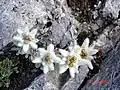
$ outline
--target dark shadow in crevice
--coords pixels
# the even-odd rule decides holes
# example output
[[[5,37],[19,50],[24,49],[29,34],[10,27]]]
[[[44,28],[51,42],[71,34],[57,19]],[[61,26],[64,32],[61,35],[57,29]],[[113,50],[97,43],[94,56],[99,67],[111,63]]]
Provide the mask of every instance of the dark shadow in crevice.
[[[15,46],[13,42],[11,42],[8,44],[0,50],[0,61],[1,61],[7,58],[10,60],[14,63],[14,62],[18,62],[17,63],[16,67],[18,67],[18,73],[14,72],[12,74],[9,78],[10,78],[10,81],[9,90],[21,90],[29,86],[31,83],[35,78],[43,73],[43,71],[38,68],[35,68],[35,65],[28,59],[30,58],[25,58],[25,55],[16,55],[17,51],[18,50],[12,50],[12,48],[17,48],[17,46]]]
[[[59,84],[59,90],[61,90],[62,87],[60,86],[62,86],[70,79],[69,70],[67,70],[67,71],[60,75],[59,78],[60,82],[59,80],[60,83]]]
[[[103,27],[101,27],[95,31],[99,32],[98,33],[98,35],[96,35],[91,31],[88,33],[82,32],[82,34],[78,35],[77,39],[78,37],[78,41],[77,41],[79,45],[82,45],[82,43],[85,39],[85,38],[89,37],[90,41],[91,40],[90,44],[93,42],[91,41],[98,39],[99,36],[104,32],[105,28],[109,27],[107,26],[113,25],[114,27],[117,26],[113,23],[119,18],[115,19],[114,19],[108,16],[109,17],[103,18],[102,16],[103,23]],[[95,62],[92,61],[92,62],[94,69],[93,70],[89,70],[88,75],[87,73],[87,77],[85,77],[84,81],[82,83],[79,87],[78,90],[80,90],[88,83],[89,79],[90,79],[98,73],[100,69],[100,67],[106,56],[104,55],[100,57],[98,57],[95,59],[94,60]],[[112,49],[112,48],[107,52],[108,54]],[[99,56],[99,52],[95,55],[98,56]]]

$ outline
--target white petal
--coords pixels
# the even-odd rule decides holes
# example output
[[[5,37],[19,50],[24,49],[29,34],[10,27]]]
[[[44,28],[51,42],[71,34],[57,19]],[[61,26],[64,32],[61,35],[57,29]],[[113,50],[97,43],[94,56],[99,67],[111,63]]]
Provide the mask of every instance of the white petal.
[[[93,42],[89,47],[89,48],[94,49],[94,48],[96,44],[96,42],[94,40]]]
[[[37,57],[33,60],[31,61],[34,63],[41,63],[42,61],[40,57]]]
[[[45,73],[46,75],[49,70],[48,66],[46,64],[43,68],[44,75]]]
[[[87,49],[89,45],[89,38],[86,38],[83,43],[81,47]]]
[[[89,56],[88,55],[87,60],[92,60],[93,58],[93,56]]]
[[[23,46],[23,43],[18,43],[18,46],[21,47]]]
[[[17,29],[17,33],[20,35],[24,32],[20,29]]]
[[[49,44],[47,47],[47,51],[51,53],[54,52],[54,45],[53,44]]]
[[[47,52],[44,48],[39,48],[39,50],[40,56],[44,56]]]
[[[70,46],[68,48],[70,52],[73,48],[73,46]]]
[[[50,71],[51,70],[54,70],[54,64],[52,62],[49,66]]]
[[[90,69],[94,69],[93,68],[91,61],[83,59],[81,59],[80,61],[79,59],[78,65],[87,65]]]
[[[74,48],[74,52],[76,53],[80,53],[81,49],[79,45],[76,45]]]
[[[35,37],[35,36],[37,33],[37,29],[34,29],[29,33],[31,37],[32,36],[34,39]]]
[[[35,37],[35,36],[37,33],[37,29],[33,29],[30,33],[31,36],[34,37]]]
[[[37,43],[39,40],[33,37],[32,43],[33,41],[33,43]]]
[[[68,68],[68,66],[66,65],[60,65],[59,70],[60,75],[61,74],[65,72]]]
[[[65,64],[65,61],[61,60],[59,64]]]
[[[89,55],[93,55],[97,53],[98,51],[99,50],[95,49],[88,48],[88,51]]]
[[[29,44],[24,44],[23,47],[23,52],[26,53],[28,52],[29,48]]]
[[[42,65],[45,66],[47,64],[44,62],[42,62]]]
[[[73,79],[75,75],[75,68],[69,68],[70,75]]]
[[[59,52],[65,57],[69,56],[68,55],[68,51],[61,49],[59,49]]]
[[[63,59],[62,57],[62,61],[65,61],[63,62],[67,61],[67,59],[65,56]]]
[[[51,56],[52,60],[56,63],[63,64],[65,64],[65,61],[64,61],[58,57],[54,54],[51,54]]]
[[[68,46],[69,51],[73,50],[76,45],[77,45],[77,42],[78,41],[74,40],[74,44],[70,44],[69,48]]]
[[[77,61],[75,68],[75,73],[79,73],[78,68],[78,63]]]
[[[74,46],[78,45],[76,40],[74,40]]]
[[[23,42],[23,41],[22,37],[18,36],[14,36],[13,39],[13,40],[21,42]]]
[[[75,72],[78,73],[79,73],[78,69],[75,69]]]
[[[37,49],[38,47],[36,43],[32,42],[30,42],[30,46],[34,49]]]
[[[26,26],[24,32],[25,33],[29,33],[30,29]]]
[[[76,54],[74,50],[73,50],[69,52],[69,55],[74,56]]]

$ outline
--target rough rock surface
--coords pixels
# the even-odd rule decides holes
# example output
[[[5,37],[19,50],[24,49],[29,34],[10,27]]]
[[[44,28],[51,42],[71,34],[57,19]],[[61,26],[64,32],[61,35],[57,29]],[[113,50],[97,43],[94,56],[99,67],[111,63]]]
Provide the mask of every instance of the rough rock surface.
[[[106,42],[103,46],[104,52],[103,59],[102,57],[103,61],[102,64],[101,64],[99,72],[95,75],[89,80],[87,80],[85,86],[82,88],[79,89],[83,90],[87,90],[85,89],[90,90],[119,90],[120,88],[120,81],[119,83],[120,75],[120,51],[119,53],[120,45],[120,27],[119,20],[115,21],[111,26],[106,27],[105,31],[109,31],[103,34],[105,35],[100,35],[102,36],[98,39],[102,38],[101,40],[105,42]],[[115,24],[117,25],[114,25]]]
[[[38,33],[37,37],[40,41],[38,44],[41,46],[46,47],[49,43],[53,43],[56,47],[64,48],[67,45],[73,40],[73,36],[74,32],[78,26],[78,24],[74,17],[70,12],[69,8],[67,7],[66,2],[61,3],[59,0],[12,0],[8,1],[2,0],[0,8],[1,8],[0,17],[1,26],[0,37],[1,35],[0,44],[1,44],[0,47],[1,48],[0,52],[3,56],[7,44],[12,41],[12,37],[16,31],[17,28],[25,29],[23,28],[27,26],[31,29],[36,28],[38,29]],[[64,86],[62,79],[65,79],[63,78],[58,76],[55,71],[53,72],[48,73],[48,75],[42,75],[36,79],[35,80],[31,86],[26,89],[31,90],[41,90],[39,89],[49,90],[62,88],[63,84]],[[86,75],[88,71],[88,68],[85,66],[83,66],[84,72],[81,67],[80,73],[81,72],[81,75],[76,77],[76,79],[70,79],[69,81],[71,84],[72,86],[72,83],[76,83],[77,87],[73,87],[77,89],[78,88],[80,83],[82,83],[82,82]],[[64,80],[64,82],[67,87],[68,88],[64,87],[63,88],[69,89],[68,85],[69,83],[67,85],[66,81],[70,78],[68,72],[66,74],[67,80]],[[84,73],[83,75],[82,72]]]
[[[86,80],[84,86],[81,88],[78,89],[83,90],[119,90],[120,88],[120,81],[119,83],[120,77],[120,51],[119,53],[120,47],[120,25],[119,21],[120,21],[119,17],[119,13],[120,7],[119,9],[120,2],[116,0],[107,0],[104,7],[101,7],[103,8],[98,10],[103,11],[102,16],[103,17],[107,18],[107,16],[109,16],[109,20],[105,20],[105,22],[110,20],[111,18],[111,20],[108,25],[104,28],[103,29],[104,32],[100,35],[99,40],[102,40],[102,42],[105,42],[103,46],[103,52],[104,50],[103,59],[102,57],[103,61],[101,64],[99,72],[88,80]]]
[[[120,73],[119,75],[120,71],[120,41],[113,50],[108,53],[106,57],[102,63],[101,67],[98,74],[97,74],[89,80],[87,82],[83,88],[80,90],[87,90],[85,89],[90,90],[119,90],[120,88]]]
[[[105,5],[103,11],[103,15],[106,16],[106,15],[111,16],[114,18],[118,18],[120,9],[120,1],[118,0],[106,0]]]
[[[92,77],[91,80],[97,80],[108,79],[109,83],[109,84],[105,85],[102,85],[98,84],[93,86],[92,83],[86,83],[86,85],[81,89],[86,90],[100,90],[105,89],[109,90],[113,89],[114,90],[118,90],[120,89],[119,82],[120,77],[119,72],[120,66],[119,57],[120,51],[119,53],[120,44],[119,46],[120,34],[120,20],[118,19],[120,6],[120,1],[118,0],[107,0],[98,5],[93,13],[95,21],[91,21],[90,23],[80,23],[80,26],[78,23],[71,14],[70,9],[67,7],[66,2],[61,3],[59,2],[63,0],[1,0],[0,3],[0,48],[2,48],[12,41],[12,37],[17,28],[23,28],[23,30],[25,26],[27,26],[31,29],[36,28],[38,29],[38,33],[37,38],[40,40],[39,45],[45,46],[52,42],[56,47],[64,48],[73,40],[73,36],[74,30],[78,30],[78,32],[84,31],[88,33],[85,37],[86,33],[85,35],[80,33],[80,36],[78,36],[78,40],[82,42],[87,36],[88,38],[89,37],[91,41],[96,40],[101,43],[103,51],[103,61],[99,73]],[[25,90],[60,90],[58,89],[65,90],[77,90],[79,87],[83,82],[89,70],[86,66],[81,66],[79,70],[80,71],[78,75],[73,79],[69,77],[68,72],[64,73],[64,74],[59,76],[56,72],[51,72],[46,75],[42,74],[35,79],[28,88],[24,89]],[[104,11],[101,14],[100,11]]]
[[[98,13],[97,15],[99,16],[94,16],[98,18],[95,21],[88,24],[89,23],[84,23],[79,27],[82,27],[82,31],[86,31],[92,33],[91,35],[88,35],[92,40],[94,36],[94,39],[97,39],[97,42],[101,42],[102,47],[103,51],[103,57],[104,57],[102,61],[104,61],[103,64],[101,67],[100,71],[102,71],[100,72],[104,71],[106,67],[106,69],[108,73],[104,75],[105,74],[102,74],[106,72],[100,73],[98,75],[98,78],[96,78],[97,76],[92,79],[96,79],[94,80],[103,78],[104,80],[106,79],[109,73],[109,77],[111,74],[109,71],[113,67],[114,69],[111,70],[118,70],[114,73],[118,73],[119,67],[119,63],[117,61],[115,62],[118,63],[118,68],[115,69],[114,66],[110,63],[115,63],[113,58],[115,58],[113,52],[114,54],[117,50],[118,46],[116,48],[117,43],[118,43],[120,38],[119,37],[120,34],[119,27],[120,29],[119,24],[119,19],[117,20],[111,18],[113,17],[109,18],[106,18],[109,14],[110,12],[111,14],[111,11],[107,12],[107,14],[102,13],[102,18],[101,18]],[[82,84],[83,80],[81,76],[85,75],[86,78],[87,72],[83,72],[82,70],[84,70],[84,67],[80,67],[80,71],[79,75],[76,76],[75,79],[69,79],[67,83],[65,83],[63,87],[62,86],[61,90],[77,90],[80,84]],[[101,85],[97,85],[99,86],[98,88],[96,84],[96,87],[87,85],[82,88],[84,90],[84,89],[87,90],[85,89],[91,90],[91,89],[96,90],[96,89],[100,90],[103,89],[104,85],[103,84],[103,88]],[[108,80],[111,84],[108,85],[105,89],[113,89],[114,83],[113,85],[112,82],[113,78],[110,79],[108,76],[109,79],[110,80]],[[115,90],[119,89],[119,82],[116,82],[115,86]],[[99,6],[95,8],[98,10],[101,9],[99,8],[103,5],[97,5]],[[29,87],[34,87],[34,84],[33,84]],[[117,80],[119,80],[119,76],[117,76]],[[105,10],[104,7],[102,10],[106,11]],[[114,18],[117,18],[117,16],[115,17],[114,15]],[[112,14],[115,14],[113,11]],[[100,11],[96,11],[97,13]],[[101,74],[101,78],[99,77]],[[57,88],[53,89],[53,90],[57,90],[55,89]],[[108,57],[111,56],[112,58]],[[107,62],[107,64],[105,63],[104,62]],[[109,8],[108,6],[107,8]],[[98,7],[99,9],[97,9]],[[104,16],[105,18],[103,18]],[[119,59],[115,59],[117,60]],[[111,68],[109,68],[110,66]],[[90,89],[88,88],[90,87]],[[106,9],[106,6],[105,7]],[[93,13],[94,15],[94,12]],[[105,65],[107,66],[104,66]],[[102,68],[103,67],[105,68]],[[102,76],[103,75],[105,76]]]
[[[65,10],[61,9],[62,6],[59,0],[22,0],[11,0],[7,1],[5,0],[1,0],[0,3],[0,40],[0,48],[5,46],[10,42],[12,41],[12,37],[14,33],[15,33],[17,28],[20,28],[25,29],[23,28],[27,26],[31,29],[34,28],[38,28],[38,29],[40,32],[38,36],[41,36],[38,38],[42,41],[40,42],[47,42],[47,44],[52,42],[56,44],[56,45],[60,43],[61,41],[61,46],[63,47],[71,40],[70,31],[74,30],[75,27],[73,25],[74,21],[73,16],[70,15],[72,14],[66,13],[70,11],[69,10],[65,11]],[[60,18],[61,14],[63,13],[65,12],[65,16],[64,18]]]

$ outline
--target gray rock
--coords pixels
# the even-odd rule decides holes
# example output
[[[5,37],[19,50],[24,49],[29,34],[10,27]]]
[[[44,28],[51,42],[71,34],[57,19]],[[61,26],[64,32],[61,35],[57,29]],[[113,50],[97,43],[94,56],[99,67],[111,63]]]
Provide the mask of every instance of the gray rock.
[[[73,35],[76,28],[78,28],[78,32],[82,32],[80,30],[93,32],[97,33],[95,34],[98,38],[97,42],[100,42],[103,46],[103,50],[105,59],[101,67],[101,69],[99,73],[94,76],[91,80],[94,79],[109,79],[109,84],[105,85],[108,89],[109,90],[115,88],[117,88],[115,90],[119,89],[119,83],[118,81],[120,77],[119,76],[119,68],[120,64],[119,59],[119,44],[116,44],[119,42],[120,30],[119,32],[120,26],[120,20],[115,21],[113,22],[115,23],[111,25],[106,26],[108,27],[103,27],[104,25],[104,21],[102,20],[97,20],[96,23],[92,23],[88,24],[89,23],[84,23],[80,25],[78,23],[71,14],[70,9],[66,6],[66,2],[62,3],[58,2],[61,0],[1,0],[0,3],[0,49],[7,45],[8,43],[12,41],[12,37],[16,31],[17,28],[23,28],[27,26],[31,29],[36,28],[38,29],[38,33],[37,37],[40,41],[39,44],[41,44],[42,43],[45,48],[49,43],[53,43],[56,47],[57,45],[62,48],[64,47],[73,40]],[[50,72],[46,75],[43,74],[38,77],[32,82],[30,86],[23,90],[57,90],[61,89],[62,90],[77,90],[79,86],[80,86],[84,79],[86,77],[89,70],[88,70],[87,66],[81,66],[78,73],[75,78],[70,78],[68,72],[66,72],[60,76],[57,74],[57,70],[52,72],[53,71]],[[112,14],[114,18],[117,18],[118,16],[120,2],[117,0],[107,0],[103,9],[103,16],[105,17],[111,14]],[[91,88],[88,90],[100,90],[104,89],[104,86],[98,85],[96,86],[88,85],[88,82],[83,88],[83,90],[86,89]],[[61,16],[64,12],[65,16],[61,18]],[[117,27],[113,25],[117,23]],[[81,27],[84,26],[86,27]],[[105,73],[106,70],[106,75]]]
[[[119,13],[120,9],[120,4],[119,0],[107,0],[105,3],[105,7],[103,9],[103,15],[105,16],[109,15],[111,18],[111,14],[114,18],[118,18]]]
[[[73,27],[76,28],[76,26],[74,26],[78,24],[73,25],[75,20],[73,16],[68,12],[70,12],[69,9],[66,9],[66,11],[63,10],[59,11],[59,8],[63,6],[62,5],[59,0],[50,0],[46,1],[42,0],[36,1],[38,0],[18,0],[4,1],[2,0],[0,3],[1,4],[0,8],[1,12],[0,17],[0,28],[1,26],[0,33],[0,48],[4,47],[5,46],[10,42],[12,41],[12,37],[16,31],[17,28],[22,28],[23,30],[25,26],[29,27],[30,29],[37,28],[40,32],[42,34],[38,34],[38,37],[41,42],[46,43],[47,41],[47,44],[51,43],[51,42],[55,44],[56,45],[60,43],[62,44],[59,46],[64,47],[72,38],[70,32],[73,33],[74,30]],[[61,17],[61,14],[65,13],[65,17]],[[57,14],[58,17],[59,15],[58,19],[55,19]],[[56,9],[58,9],[58,12],[55,12]],[[46,25],[49,24],[49,21],[51,25]]]
[[[12,37],[15,32],[17,28],[22,28],[26,26],[29,26],[29,28],[33,27],[35,23],[37,17],[38,18],[42,16],[44,12],[42,14],[41,11],[45,8],[41,8],[43,7],[42,2],[40,3],[33,0],[27,1],[29,0],[13,0],[9,1],[1,0],[0,3],[0,11],[1,9],[0,16],[0,23],[2,27],[0,30],[0,36],[2,36],[2,40],[0,44],[0,48],[5,46],[6,45],[10,42],[12,41]],[[39,12],[41,13],[36,13]]]
[[[30,87],[25,89],[26,90],[43,90],[43,86],[45,85],[45,78],[44,80],[45,76],[46,75],[42,75],[38,77],[34,80],[36,81],[32,83],[32,87],[31,85]]]
[[[81,90],[87,90],[85,89],[90,90],[120,90],[120,80],[119,82],[120,76],[120,51],[119,53],[120,49],[120,33],[119,28],[120,30],[119,24],[120,26],[119,22],[119,19],[115,21],[113,25],[106,27],[105,31],[106,31],[108,32],[104,32],[104,35],[100,35],[102,36],[98,39],[101,40],[105,43],[103,47],[104,51],[103,59],[104,59],[100,67],[100,68],[99,72],[95,75],[89,80],[87,81],[85,85]],[[117,26],[114,26],[114,24],[117,24]]]
[[[85,89],[90,90],[120,90],[120,51],[119,53],[120,49],[120,41],[114,49],[114,50],[111,51],[107,56],[101,66],[101,68],[98,74],[97,74],[89,80],[86,84],[81,90],[87,90]]]
[[[88,71],[89,71],[87,67],[88,66],[80,66],[79,71],[79,72],[74,79],[70,78],[72,79],[69,79],[61,89],[62,90],[77,90],[78,89],[80,84],[82,84],[83,81],[87,75]]]
[[[105,26],[104,28],[104,23],[106,23],[102,20],[98,19],[95,23],[90,23],[87,27],[87,24],[86,24],[84,29],[83,27],[79,30],[91,31],[92,29],[92,32],[96,32],[96,36],[98,37],[97,43],[98,42],[102,45],[104,61],[101,66],[101,68],[98,74],[97,74],[92,78],[86,84],[82,89],[83,90],[118,90],[120,89],[119,82],[120,77],[119,72],[119,68],[120,64],[119,59],[119,50],[120,46],[119,42],[120,38],[120,30],[119,32],[120,27],[119,20],[113,21],[113,23]],[[50,85],[52,86],[50,90],[59,90],[57,89],[64,90],[77,90],[78,88],[82,83],[85,77],[86,77],[89,70],[88,69],[86,66],[81,66],[79,70],[80,71],[78,75],[73,79],[71,78],[67,78],[66,80],[62,80],[63,78],[62,79],[61,77],[61,82],[57,81],[54,82],[55,79],[51,79],[54,77],[48,78],[46,82],[50,82],[45,85],[42,87],[49,87]],[[118,17],[119,7],[119,1],[109,0],[107,0],[105,4],[105,7],[102,7],[103,12],[103,16],[105,17],[111,14],[112,14],[114,18],[116,18]],[[103,85],[99,84],[95,84],[95,81],[93,83],[93,79],[94,80],[98,80],[103,82]],[[69,75],[65,75],[69,73],[67,71],[63,76],[69,77]],[[27,88],[33,87],[36,85],[32,84]],[[48,77],[52,75],[56,73],[49,73]],[[105,80],[109,82],[107,84],[105,84],[105,81],[102,81]],[[42,90],[49,90],[49,88],[45,88]],[[62,76],[58,76],[57,74],[57,78],[59,78]],[[65,27],[61,29],[62,30],[66,29],[65,28]],[[50,80],[51,81],[53,82],[51,84]],[[36,80],[32,82],[36,82]],[[117,24],[117,26],[114,25]],[[56,32],[53,33],[56,34]],[[90,29],[88,28],[91,27]],[[52,37],[53,38],[55,35]],[[59,27],[58,25],[57,27]],[[59,31],[58,33],[60,33]],[[42,77],[41,75],[40,77]],[[58,83],[55,83],[56,82]],[[64,84],[61,84],[62,83]],[[93,85],[94,84],[96,85]],[[59,86],[60,85],[62,86]]]
[[[60,45],[58,46],[62,48],[64,47],[73,40],[73,36],[74,32],[79,24],[77,22],[71,14],[68,7],[67,7],[65,3],[62,10],[61,6],[62,8],[62,2],[61,4],[59,0],[35,0],[18,0],[4,1],[2,0],[0,3],[1,12],[0,17],[0,28],[1,26],[0,33],[0,48],[2,48],[12,41],[12,37],[16,31],[17,28],[22,28],[23,30],[26,26],[30,28],[31,29],[36,28],[38,29],[38,33],[37,37],[40,41],[39,44],[43,43],[43,47],[44,46],[49,45],[47,44],[52,43],[55,45]],[[27,88],[24,90],[57,90],[63,86],[64,84],[61,84],[62,82],[58,79],[59,77],[55,71],[51,72],[46,75],[41,75],[35,79],[33,83]],[[63,82],[67,84],[65,84],[67,86],[63,87],[64,88],[69,89],[69,87],[67,88],[68,84],[70,84],[74,83],[74,85],[78,86],[73,88],[77,88],[81,82],[82,82],[85,77],[87,72],[88,72],[88,68],[87,67],[83,67],[84,71],[80,69],[81,74],[82,72],[84,73],[83,76],[78,76],[74,79],[70,79],[69,83],[66,83],[69,78],[69,74],[67,72],[66,74],[68,78],[68,79]],[[60,15],[65,14],[64,18]],[[72,80],[74,81],[71,82],[71,80]],[[80,77],[79,81],[78,79]],[[60,78],[63,79],[65,78]]]
[[[84,90],[88,89],[86,90],[101,90],[105,88],[103,87],[107,87],[105,89],[110,88],[110,89],[107,90],[111,90],[111,86],[112,87],[114,87],[114,84],[112,84],[114,79],[115,78],[111,78],[111,74],[113,74],[110,72],[120,73],[118,72],[119,70],[119,64],[118,59],[115,58],[119,58],[119,54],[117,52],[119,51],[117,51],[119,46],[120,46],[118,42],[119,42],[120,38],[119,35],[120,37],[120,30],[119,32],[120,27],[118,26],[114,26],[114,24],[118,24],[119,25],[120,20],[118,20],[114,22],[115,23],[107,27],[103,30],[103,33],[98,36],[100,38],[97,41],[98,43],[102,45],[104,61],[98,74],[96,75],[91,79],[86,84],[82,89]],[[55,77],[53,77],[49,78],[46,82],[52,81],[52,83],[48,83],[54,87],[56,88],[54,89],[50,89],[53,90],[57,90],[55,89],[60,90],[58,89],[63,90],[77,90],[84,80],[87,75],[88,71],[89,71],[87,67],[86,66],[82,66],[79,68],[79,72],[74,79],[70,78],[69,78],[69,75],[64,75],[63,73],[63,77],[60,80],[60,83],[59,80],[58,79],[55,80],[58,80],[59,81],[56,81],[54,80],[56,79],[51,79]],[[100,84],[94,85],[93,80],[106,80],[106,81],[108,80],[111,84],[107,86],[108,85],[102,85]],[[116,82],[115,87],[115,89],[112,88],[112,90],[119,90],[119,82]],[[62,80],[64,76],[67,77],[68,77],[66,80]],[[52,75],[49,74],[51,76],[55,75],[55,73],[51,73]],[[34,87],[34,84],[31,84],[30,87]],[[119,80],[119,75],[118,73],[117,80]],[[59,78],[62,76],[56,76]],[[68,72],[65,73],[68,74]],[[50,77],[48,75],[46,76]],[[32,81],[35,82],[37,81]],[[113,57],[115,56],[117,57]],[[92,83],[90,83],[91,81]],[[116,65],[113,65],[114,64]],[[114,71],[115,70],[117,71]],[[55,83],[56,82],[58,83]],[[61,84],[62,83],[64,84]]]

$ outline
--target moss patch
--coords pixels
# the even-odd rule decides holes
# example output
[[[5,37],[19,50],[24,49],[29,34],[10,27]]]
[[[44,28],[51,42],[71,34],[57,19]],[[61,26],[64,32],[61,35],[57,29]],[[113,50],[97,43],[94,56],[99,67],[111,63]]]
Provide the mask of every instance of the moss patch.
[[[7,87],[8,89],[10,82],[10,77],[13,72],[14,72],[18,73],[17,66],[16,67],[17,63],[13,63],[12,60],[10,60],[7,58],[3,60],[0,60],[0,88]]]
[[[9,43],[9,44],[0,50],[0,62],[4,60],[6,60],[7,57],[10,61],[11,59],[11,61],[7,63],[10,63],[12,60],[12,62],[15,66],[14,66],[11,68],[17,67],[17,71],[19,71],[17,74],[16,71],[12,71],[14,72],[10,75],[9,79],[10,81],[9,87],[7,88],[4,87],[0,88],[0,90],[21,90],[29,86],[34,79],[39,75],[43,73],[39,68],[35,68],[35,65],[28,59],[30,58],[25,58],[25,55],[18,55],[18,56],[16,55],[17,51],[17,49],[12,49],[17,47],[12,43]]]

